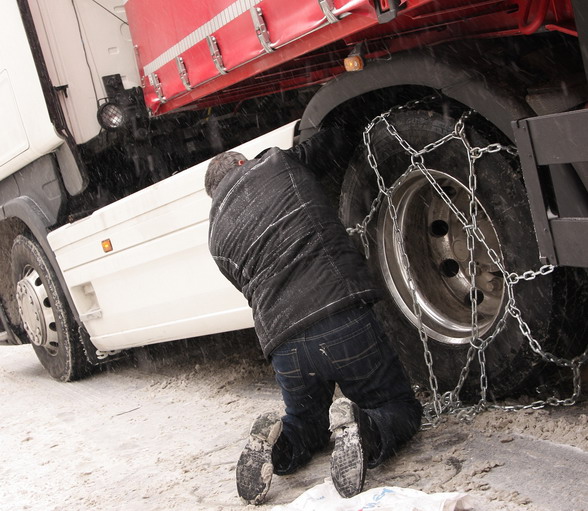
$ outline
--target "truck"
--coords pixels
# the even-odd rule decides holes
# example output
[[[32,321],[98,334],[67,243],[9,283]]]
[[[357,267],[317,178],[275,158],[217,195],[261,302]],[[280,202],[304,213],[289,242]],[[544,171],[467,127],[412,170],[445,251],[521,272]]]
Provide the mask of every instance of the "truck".
[[[375,307],[413,382],[438,394],[448,391],[494,398],[547,385],[572,368],[573,398],[578,397],[580,367],[587,357],[588,177],[588,5],[581,0],[302,0],[295,3],[266,0],[4,0],[0,20],[0,344],[31,344],[42,365],[57,380],[72,381],[137,347],[252,327],[250,306],[216,268],[207,248],[209,199],[204,192],[204,175],[210,157],[234,147],[251,159],[270,146],[288,148],[330,125],[343,126],[356,151],[348,166],[320,177],[325,189],[386,295]]]

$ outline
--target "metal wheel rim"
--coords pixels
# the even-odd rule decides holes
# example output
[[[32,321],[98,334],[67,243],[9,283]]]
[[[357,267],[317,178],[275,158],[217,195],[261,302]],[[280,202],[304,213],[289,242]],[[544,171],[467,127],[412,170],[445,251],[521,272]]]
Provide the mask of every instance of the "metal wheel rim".
[[[421,310],[422,324],[428,336],[446,344],[460,345],[469,343],[472,331],[471,304],[469,299],[470,281],[468,268],[469,258],[466,233],[454,214],[443,200],[432,188],[424,175],[417,170],[408,174],[401,184],[396,187],[391,198],[396,209],[399,228],[404,237],[410,271]],[[386,284],[395,302],[404,314],[417,327],[418,320],[414,312],[413,298],[408,270],[402,262],[402,254],[388,209],[386,200],[379,211],[377,237],[379,260]],[[481,244],[476,242],[474,251],[477,270],[476,283],[478,290],[478,320],[479,336],[487,333],[503,309],[505,290],[500,273]],[[431,170],[431,174],[450,196],[453,203],[463,212],[469,211],[470,195],[468,189],[451,176],[442,172]],[[493,224],[483,206],[477,201],[477,221],[489,247],[495,250],[502,260],[501,247]]]
[[[41,280],[38,272],[32,266],[26,266],[23,270],[21,278],[16,285],[16,298],[23,327],[30,340],[35,345],[44,348],[50,356],[58,355],[59,344],[57,332],[55,315],[50,303],[47,291]]]

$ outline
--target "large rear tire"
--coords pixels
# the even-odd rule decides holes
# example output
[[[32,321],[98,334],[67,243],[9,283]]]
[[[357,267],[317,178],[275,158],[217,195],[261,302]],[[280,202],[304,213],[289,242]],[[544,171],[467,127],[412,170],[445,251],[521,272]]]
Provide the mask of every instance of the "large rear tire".
[[[421,305],[422,319],[440,390],[452,390],[457,383],[470,346],[471,320],[470,279],[468,269],[469,257],[466,234],[461,223],[420,171],[414,170],[394,190],[393,197],[415,288]],[[521,272],[539,267],[539,256],[524,186],[514,158],[501,152],[484,156],[477,161],[477,222],[488,244],[498,255],[508,272]],[[387,292],[387,298],[375,307],[387,328],[412,379],[425,386],[430,379],[418,330],[409,275],[402,263],[402,254],[387,208],[383,204],[369,223],[370,267]],[[556,273],[517,284],[515,288],[516,303],[536,339],[560,357],[581,351],[586,343],[586,324],[582,318],[586,303],[586,271],[559,268]],[[486,367],[491,397],[498,397],[520,390],[543,365],[532,351],[516,320],[509,316],[502,331],[486,350]],[[500,269],[478,242],[475,249],[478,323],[480,337],[489,337],[504,314],[508,298]],[[454,140],[425,155],[425,164],[453,202],[467,215],[469,211],[468,177],[469,169],[466,150],[460,140]],[[364,150],[352,163],[346,174],[342,188],[340,214],[345,226],[354,226],[365,217],[378,190],[375,175]],[[418,150],[451,132],[457,119],[429,111],[403,111],[390,114],[389,119],[403,138]],[[395,183],[410,165],[410,158],[380,122],[371,131],[372,149],[387,187]],[[479,119],[476,128],[468,122],[467,136],[472,146],[485,147],[490,142],[482,134],[493,130]],[[465,396],[472,395],[480,386],[480,368],[474,363],[464,386]]]
[[[28,337],[39,360],[52,377],[60,381],[67,382],[82,378],[91,372],[91,365],[87,359],[79,337],[79,330],[61,290],[56,276],[45,254],[37,242],[20,234],[15,240],[12,247],[12,277],[21,323],[21,327]]]

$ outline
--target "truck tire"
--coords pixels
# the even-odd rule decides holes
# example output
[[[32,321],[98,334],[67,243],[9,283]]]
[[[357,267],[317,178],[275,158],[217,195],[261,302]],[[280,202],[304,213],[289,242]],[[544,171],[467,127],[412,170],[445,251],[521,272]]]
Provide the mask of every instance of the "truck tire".
[[[67,382],[82,378],[90,373],[91,365],[88,361],[79,338],[79,330],[73,319],[72,314],[59,286],[57,278],[44,252],[36,241],[23,235],[15,237],[11,252],[12,264],[12,279],[21,322],[21,327],[30,341],[39,360],[52,377],[60,381]]]
[[[451,390],[456,386],[470,346],[471,326],[467,239],[463,226],[420,171],[415,170],[399,183],[392,196],[396,207],[414,284],[421,301],[422,319],[433,361],[433,368],[441,391]],[[514,157],[499,152],[485,155],[476,162],[478,223],[490,248],[495,250],[508,272],[520,273],[540,266],[537,246],[524,186]],[[410,282],[384,200],[368,225],[369,267],[385,289],[386,298],[376,305],[376,309],[414,382],[428,385],[429,374],[414,312]],[[515,302],[535,338],[559,357],[580,351],[585,343],[586,325],[581,319],[587,296],[577,291],[587,282],[585,270],[558,269],[555,273],[515,285]],[[508,315],[504,328],[486,350],[486,369],[491,397],[499,397],[521,390],[542,365],[540,358],[533,353],[516,320]],[[503,316],[507,302],[507,294],[501,272],[478,242],[475,252],[479,334],[482,338],[489,337]],[[469,170],[465,147],[459,140],[453,140],[425,155],[425,164],[452,200],[467,216],[469,209],[468,177]],[[355,226],[366,216],[378,189],[374,172],[368,163],[365,148],[357,154],[345,175],[341,193],[340,216],[346,227]],[[456,119],[430,111],[403,111],[390,114],[389,119],[403,138],[418,150],[452,132]],[[410,165],[410,158],[380,122],[371,131],[372,149],[387,188],[394,184]],[[479,120],[477,128],[468,122],[466,133],[472,147],[484,147],[497,140],[486,140],[482,134],[492,129]],[[480,387],[480,369],[475,359],[463,389],[463,397],[473,396]]]

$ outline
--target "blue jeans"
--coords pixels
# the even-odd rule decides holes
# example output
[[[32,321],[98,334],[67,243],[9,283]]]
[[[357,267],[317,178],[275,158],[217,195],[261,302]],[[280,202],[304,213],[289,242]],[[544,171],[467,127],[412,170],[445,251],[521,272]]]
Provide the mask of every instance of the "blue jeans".
[[[289,463],[282,462],[275,469],[276,473],[289,473],[310,460],[312,454],[328,444],[330,437],[328,411],[331,404],[336,382],[344,395],[360,407],[377,427],[380,438],[377,454],[368,460],[368,466],[375,467],[393,454],[398,446],[413,436],[420,427],[422,408],[414,394],[397,355],[375,317],[371,307],[358,307],[335,314],[313,325],[301,334],[279,346],[271,355],[271,360],[286,406],[286,414],[283,418],[283,432],[277,445],[280,450],[288,453]]]

